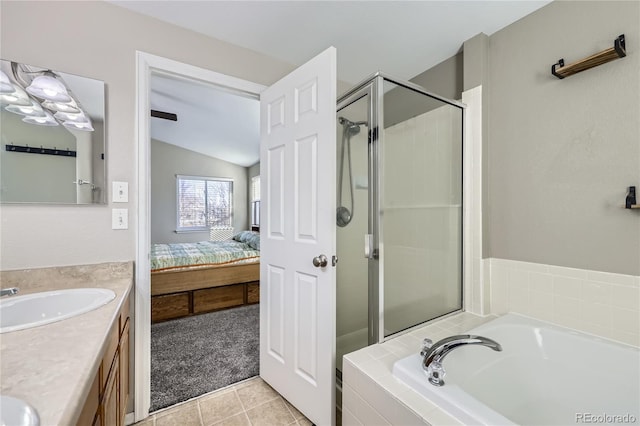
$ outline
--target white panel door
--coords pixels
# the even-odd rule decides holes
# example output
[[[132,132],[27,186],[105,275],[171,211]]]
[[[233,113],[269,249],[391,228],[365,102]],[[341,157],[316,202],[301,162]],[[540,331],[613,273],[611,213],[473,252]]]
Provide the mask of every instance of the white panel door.
[[[335,423],[335,272],[331,259],[335,253],[336,73],[336,49],[331,47],[261,93],[261,207],[260,376],[318,426]],[[321,255],[327,256],[327,266],[314,266],[313,260]]]

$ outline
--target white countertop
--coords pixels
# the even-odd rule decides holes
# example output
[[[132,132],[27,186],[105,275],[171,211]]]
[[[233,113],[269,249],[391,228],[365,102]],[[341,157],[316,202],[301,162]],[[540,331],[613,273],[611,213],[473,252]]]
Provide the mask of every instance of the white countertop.
[[[61,321],[29,329],[0,334],[0,394],[23,399],[37,410],[42,425],[74,425],[77,420],[102,357],[109,331],[133,285],[133,262],[127,262],[71,267],[48,268],[19,271],[4,271],[0,273],[1,288],[19,287],[22,294],[66,288],[93,287],[111,289],[116,293],[116,298],[98,309]]]

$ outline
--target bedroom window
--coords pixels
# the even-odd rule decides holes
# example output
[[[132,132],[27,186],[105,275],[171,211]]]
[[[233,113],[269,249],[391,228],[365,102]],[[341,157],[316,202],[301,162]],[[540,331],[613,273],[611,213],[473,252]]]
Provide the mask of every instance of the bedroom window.
[[[200,231],[207,231],[212,227],[232,227],[232,218],[233,180],[220,178],[185,176],[177,175],[177,232]]]
[[[252,227],[260,227],[260,176],[254,176],[251,180],[251,223]]]

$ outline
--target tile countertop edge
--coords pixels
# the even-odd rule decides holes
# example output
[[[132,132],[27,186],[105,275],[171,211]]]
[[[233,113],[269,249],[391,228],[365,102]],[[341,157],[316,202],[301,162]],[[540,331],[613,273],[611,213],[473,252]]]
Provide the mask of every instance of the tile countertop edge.
[[[373,390],[368,386],[372,398],[377,399],[380,395],[377,391],[383,391],[416,415],[425,423],[431,425],[463,425],[463,423],[445,410],[435,405],[423,397],[392,375],[393,364],[398,360],[415,353],[419,353],[423,338],[428,337],[435,341],[451,335],[459,334],[463,331],[476,327],[498,317],[493,315],[483,317],[466,312],[462,312],[441,320],[435,321],[382,343],[369,346],[348,354],[344,356],[344,368],[343,375],[349,374],[349,370],[365,375],[365,385],[377,385],[377,389]],[[379,413],[383,416],[387,413]]]
[[[2,356],[0,360],[1,394],[23,399],[35,408],[43,425],[75,425],[89,391],[107,345],[107,338],[124,302],[133,289],[133,262],[126,262],[131,273],[128,277],[118,276],[112,279],[93,279],[81,285],[77,282],[70,285],[62,283],[54,283],[47,290],[84,287],[94,287],[112,289],[116,294],[115,299],[98,309],[61,321],[46,325],[0,335]]]

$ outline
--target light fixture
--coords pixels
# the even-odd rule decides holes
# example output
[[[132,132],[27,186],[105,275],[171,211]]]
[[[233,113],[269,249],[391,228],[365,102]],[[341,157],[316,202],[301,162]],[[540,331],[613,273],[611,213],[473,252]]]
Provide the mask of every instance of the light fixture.
[[[72,100],[68,93],[67,89],[64,84],[60,81],[48,70],[44,75],[40,75],[34,78],[30,85],[26,88],[27,92],[39,98],[56,102],[68,102]]]
[[[14,92],[9,94],[0,94],[0,101],[4,104],[16,105],[25,106],[30,106],[32,100],[24,90],[18,84],[13,84]]]
[[[53,116],[58,120],[63,122],[63,126],[67,128],[75,130],[92,131],[94,130],[91,121],[84,112],[81,112],[76,114],[60,112],[58,112]]]
[[[91,122],[84,122],[64,121],[63,126],[69,129],[75,130],[90,131],[94,131],[94,127],[93,129]]]
[[[88,117],[86,116],[84,112],[75,113],[57,112],[54,115],[55,118],[61,121],[71,121],[79,123],[88,123],[89,121]]]
[[[0,94],[10,94],[14,92],[15,90],[12,85],[10,80],[6,73],[3,72],[5,71],[0,70]]]
[[[74,94],[67,87],[61,76],[48,69],[39,69],[15,62],[11,62],[12,77],[0,69],[0,103],[5,106],[7,111],[25,116],[22,121],[32,124],[51,126],[56,126],[60,124],[69,129],[87,131],[94,131],[90,117],[82,108]]]
[[[61,102],[45,101],[41,102],[43,107],[56,112],[72,113],[76,114],[81,112],[81,109],[77,105],[73,99],[69,102],[65,103]]]
[[[23,115],[35,117],[44,117],[46,116],[45,112],[41,106],[36,101],[32,100],[32,104],[29,106],[14,105],[9,105],[4,109],[13,113]]]
[[[54,119],[50,112],[45,111],[45,117],[40,117],[26,116],[21,120],[30,124],[35,124],[45,126],[59,126],[58,122]]]

